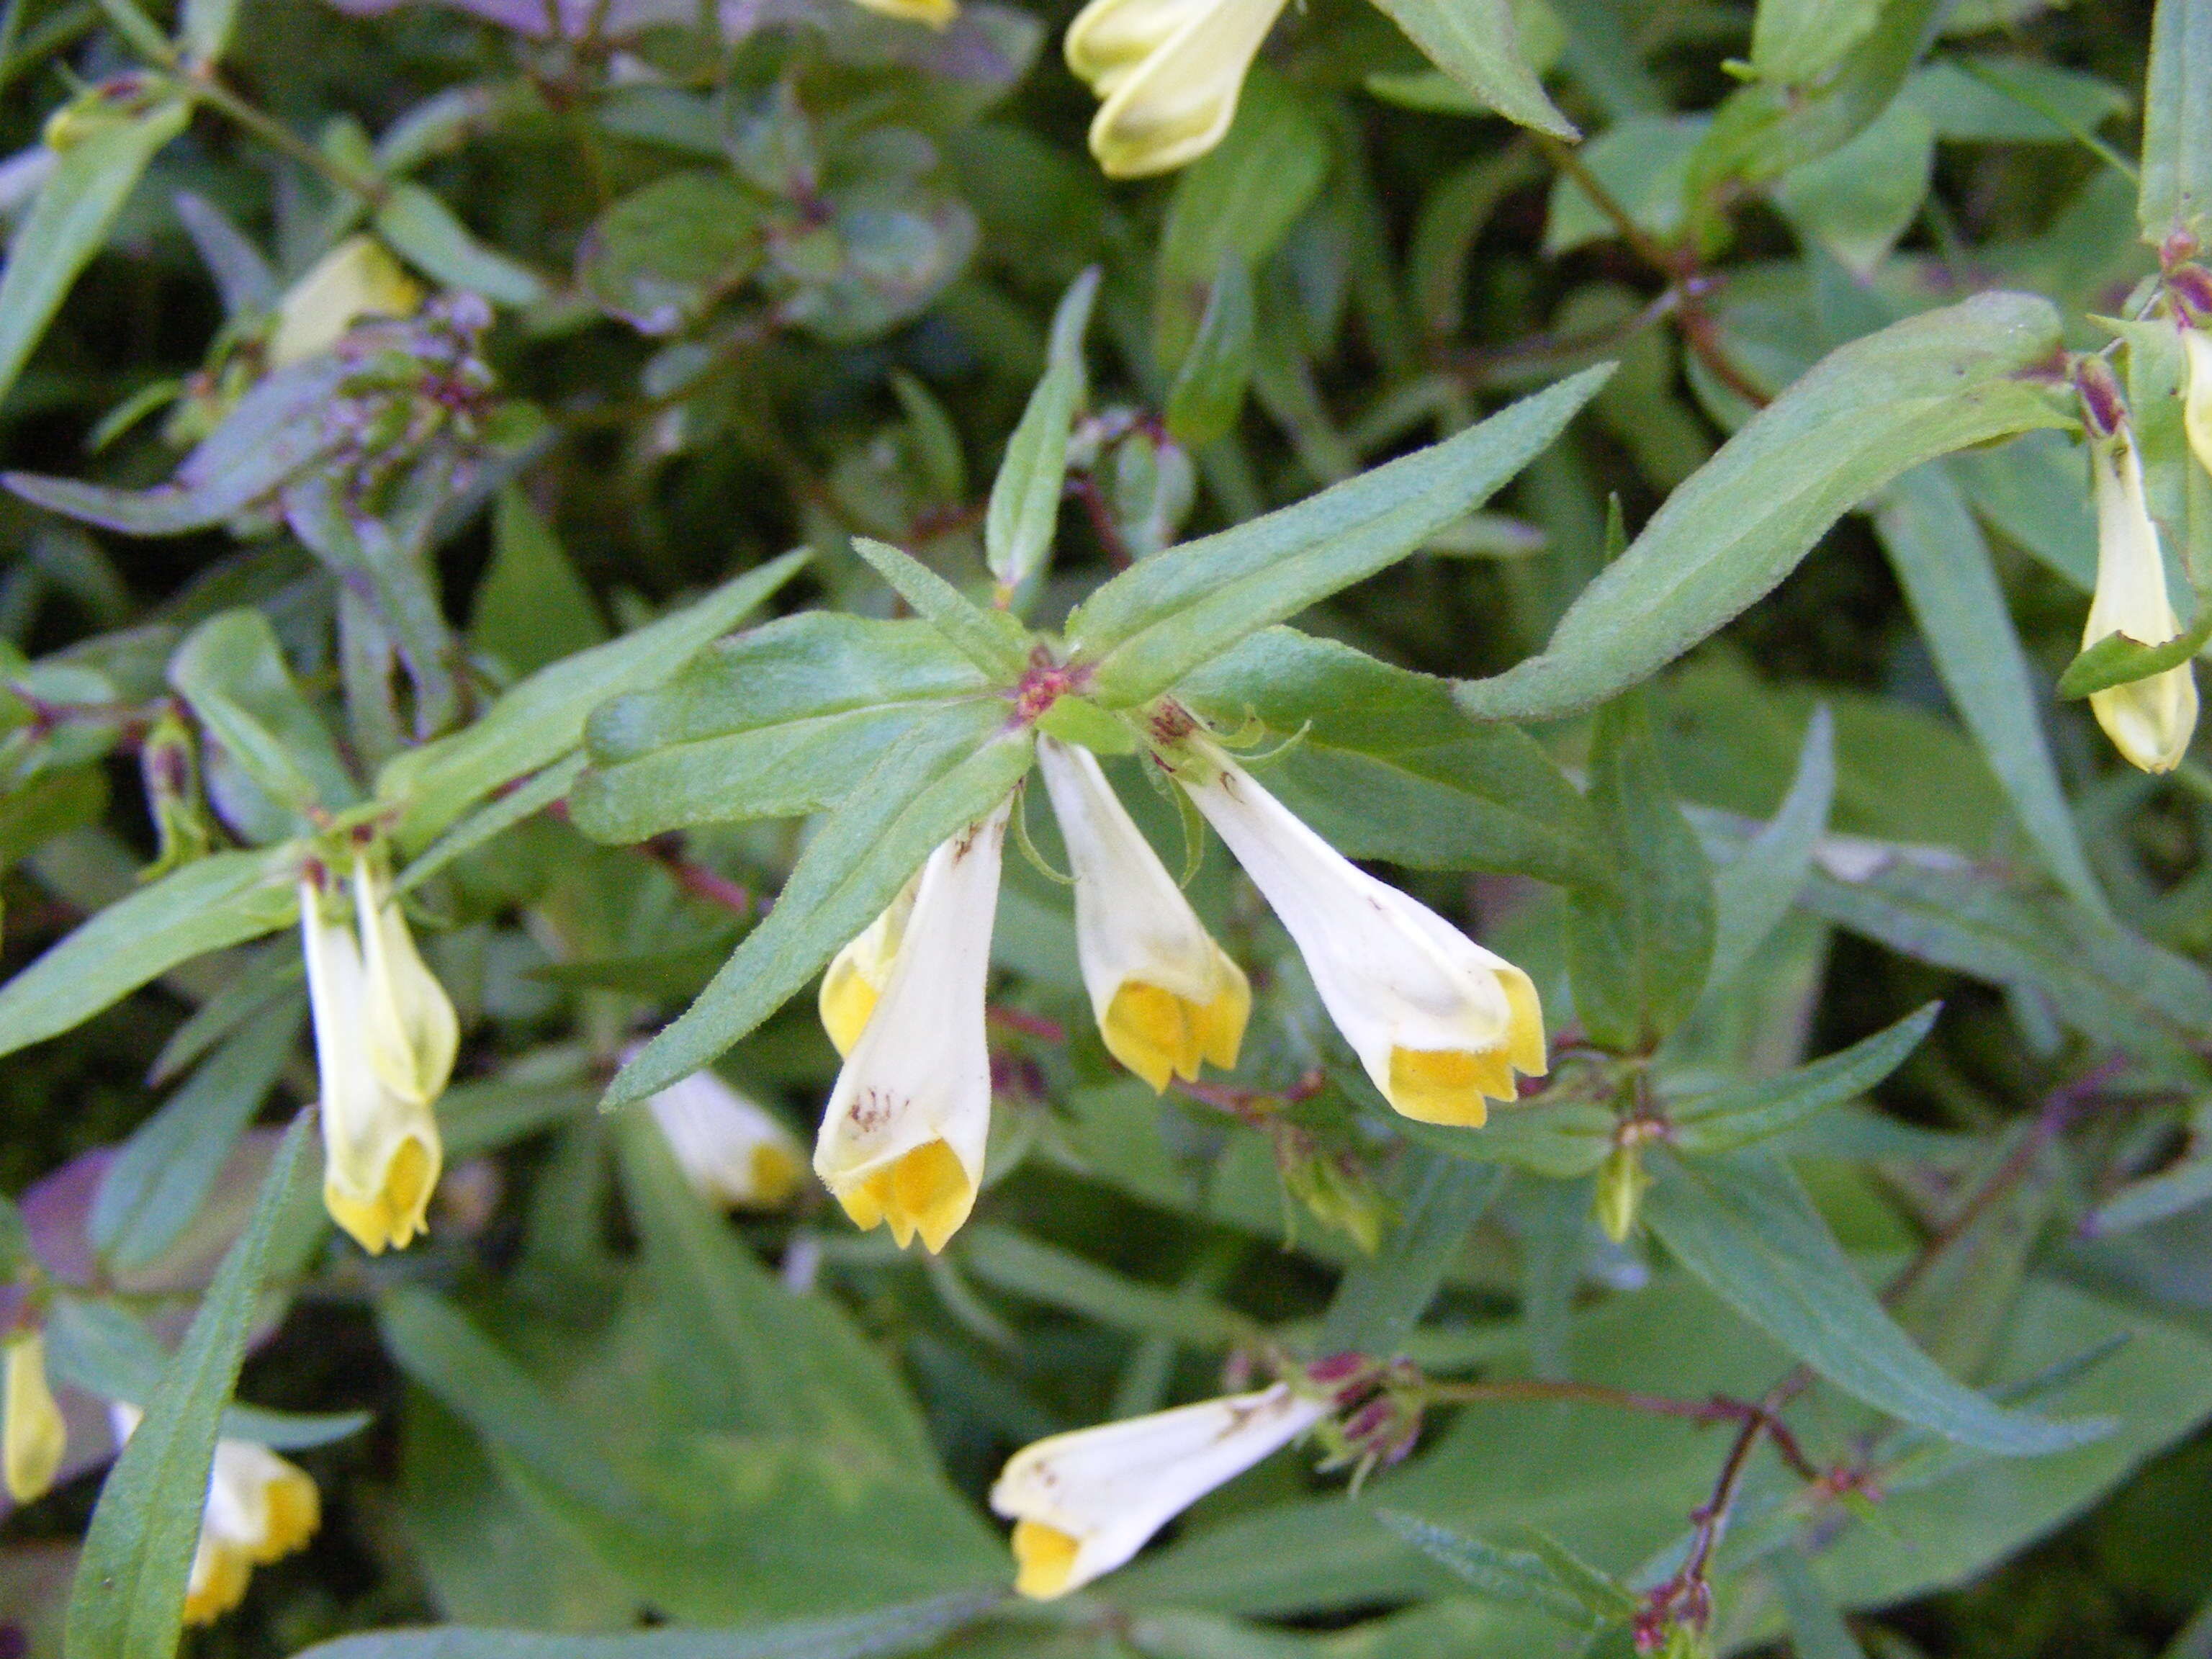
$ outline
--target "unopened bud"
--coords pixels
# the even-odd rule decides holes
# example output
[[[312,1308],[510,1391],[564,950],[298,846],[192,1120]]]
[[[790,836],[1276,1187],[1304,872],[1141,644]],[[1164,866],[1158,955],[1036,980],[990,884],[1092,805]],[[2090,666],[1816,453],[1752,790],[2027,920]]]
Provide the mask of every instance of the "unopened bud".
[[[206,854],[213,836],[201,805],[197,750],[192,732],[173,707],[165,708],[142,741],[140,754],[142,779],[157,838],[157,856],[148,874],[161,875]]]
[[[1594,1208],[1598,1223],[1607,1237],[1615,1243],[1625,1243],[1633,1228],[1643,1194],[1651,1181],[1642,1167],[1638,1143],[1630,1139],[1616,1146],[1600,1170],[1596,1182]]]
[[[4,1482],[9,1496],[17,1503],[28,1503],[44,1495],[58,1475],[66,1448],[66,1425],[48,1384],[44,1364],[42,1332],[29,1329],[8,1338],[4,1346],[4,1380],[0,1382],[0,1410],[4,1410],[4,1424],[0,1424],[0,1463],[4,1463]]]
[[[1379,1247],[1389,1212],[1389,1204],[1359,1166],[1329,1152],[1291,1146],[1286,1139],[1278,1158],[1285,1186],[1319,1219],[1347,1233],[1363,1254],[1372,1255]]]
[[[2095,438],[2111,438],[2127,424],[2126,405],[2118,382],[2108,364],[2100,356],[2090,356],[2079,360],[2074,376],[2089,429]]]

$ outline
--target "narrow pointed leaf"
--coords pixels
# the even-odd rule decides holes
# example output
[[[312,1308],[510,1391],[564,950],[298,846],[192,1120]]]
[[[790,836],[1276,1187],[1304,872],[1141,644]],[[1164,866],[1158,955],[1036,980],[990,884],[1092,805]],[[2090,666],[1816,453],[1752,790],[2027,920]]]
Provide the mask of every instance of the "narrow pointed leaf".
[[[2138,214],[2145,240],[2156,246],[2179,234],[2192,238],[2199,248],[2212,246],[2212,0],[2159,0],[2153,20],[2150,61],[2147,80]]]
[[[1012,589],[1040,572],[1047,561],[1060,506],[1072,422],[1087,395],[1083,344],[1101,273],[1094,266],[1079,276],[1061,300],[1053,326],[1048,366],[1008,443],[1006,453],[991,490],[983,528],[987,564],[1001,585]]]
[[[1886,1079],[1921,1042],[1941,1012],[1940,1003],[1930,1003],[1876,1034],[1837,1053],[1778,1077],[1718,1091],[1672,1105],[1673,1143],[1689,1153],[1705,1154],[1729,1152],[1788,1130],[1819,1112],[1856,1097]]]
[[[188,1580],[222,1413],[234,1384],[258,1305],[270,1243],[289,1204],[308,1137],[309,1114],[295,1118],[268,1170],[246,1231],[228,1253],[181,1345],[144,1407],[145,1417],[106,1480],[86,1539],[65,1624],[65,1659],[168,1659],[177,1650]]]
[[[853,546],[897,594],[981,671],[1002,684],[1019,680],[1027,659],[1024,630],[1007,612],[983,610],[932,570],[901,550],[865,537],[855,537]]]
[[[1644,1214],[1667,1249],[1720,1297],[1840,1389],[1881,1411],[1980,1449],[2017,1457],[2058,1451],[2100,1437],[2111,1425],[2098,1420],[2057,1422],[1997,1407],[1945,1373],[1914,1345],[1869,1290],[1787,1166],[1754,1152],[1692,1161],[1657,1149],[1648,1162],[1656,1181],[1644,1199]]]
[[[1590,706],[1643,679],[1712,633],[1776,586],[1843,514],[1868,500],[1901,473],[1935,457],[2022,430],[2061,424],[2055,405],[2017,377],[2052,358],[2060,347],[2059,317],[2048,301],[2022,294],[1991,293],[1901,322],[1834,351],[1753,418],[1666,501],[1622,556],[1610,564],[1577,596],[1543,652],[1497,677],[1462,685],[1460,695],[1468,711],[1486,718],[1544,719]]]
[[[1092,667],[1091,693],[1104,705],[1121,708],[1145,701],[1260,629],[1280,622],[1407,555],[1439,528],[1478,507],[1547,445],[1607,380],[1609,366],[1583,372],[1441,443],[1346,481],[1297,504],[1145,560],[1095,592],[1069,619],[1066,631],[1073,656]]]

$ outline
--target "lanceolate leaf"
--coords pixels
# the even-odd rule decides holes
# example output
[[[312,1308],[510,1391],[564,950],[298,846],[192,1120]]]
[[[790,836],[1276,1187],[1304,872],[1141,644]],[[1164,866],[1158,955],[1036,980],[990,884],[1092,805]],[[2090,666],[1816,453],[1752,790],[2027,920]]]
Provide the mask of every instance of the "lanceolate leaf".
[[[1878,1033],[1844,1050],[1779,1077],[1712,1092],[1670,1106],[1674,1143],[1686,1152],[1703,1154],[1730,1151],[1790,1129],[1814,1114],[1861,1095],[1888,1077],[1919,1044],[1940,1012],[1941,1005],[1931,1003]]]
[[[1513,7],[1505,0],[1389,0],[1381,7],[1434,63],[1500,113],[1516,123],[1564,138],[1577,137],[1577,131],[1551,103],[1522,52]]]
[[[398,834],[404,843],[420,848],[489,790],[547,764],[580,743],[586,719],[597,706],[617,695],[658,685],[679,670],[698,650],[727,630],[796,573],[807,556],[793,552],[738,578],[693,605],[624,636],[553,663],[507,691],[479,720],[460,732],[398,756],[385,767],[377,781],[377,797],[402,807]]]
[[[1079,276],[1064,295],[1054,320],[1048,367],[1012,434],[990,495],[984,526],[987,563],[1000,584],[1012,588],[1038,573],[1046,561],[1060,512],[1071,424],[1085,396],[1087,377],[1083,356],[1084,339],[1100,277],[1094,267]]]
[[[1547,445],[1605,381],[1609,368],[1588,369],[1445,441],[1339,484],[1303,502],[1144,561],[1097,590],[1069,619],[1066,631],[1073,661],[1091,667],[1091,694],[1109,708],[1145,702],[1259,629],[1285,619],[1407,555],[1439,528],[1480,505]]]
[[[2160,0],[2154,14],[2146,98],[2138,212],[2145,240],[2157,246],[2180,232],[2192,238],[2198,247],[2212,246],[2212,0]]]
[[[168,1659],[177,1648],[186,1589],[222,1416],[238,1373],[259,1299],[265,1261],[280,1218],[294,1196],[294,1182],[307,1139],[309,1116],[303,1112],[293,1123],[268,1170],[246,1231],[228,1253],[181,1346],[143,1409],[146,1416],[107,1477],[87,1537],[69,1610],[65,1642],[66,1659]]]
[[[766,624],[702,654],[664,686],[603,704],[587,728],[593,766],[574,789],[570,803],[579,828],[599,839],[625,842],[691,824],[805,813],[833,805],[895,744],[948,700],[985,697],[990,682],[932,626],[920,620],[882,621],[815,611]]]
[[[5,398],[79,272],[102,246],[121,209],[155,154],[185,128],[190,107],[182,99],[161,97],[136,113],[86,117],[88,127],[64,150],[9,246],[4,272],[0,272],[0,398]]]
[[[1816,707],[1808,727],[1795,778],[1778,812],[1714,875],[1715,939],[1707,978],[1707,993],[1723,994],[1758,948],[1788,913],[1809,872],[1816,844],[1826,828],[1836,787],[1832,718],[1826,704]]]
[[[915,611],[925,618],[980,670],[1000,683],[1012,683],[1022,674],[1026,659],[1023,630],[1007,612],[983,611],[931,569],[899,549],[863,537],[854,538],[854,548]]]
[[[1508,1550],[1395,1510],[1377,1509],[1375,1519],[1462,1581],[1475,1595],[1534,1607],[1557,1620],[1578,1626],[1593,1623],[1592,1614],[1538,1557],[1531,1553]]]
[[[1996,292],[1904,321],[1836,350],[1759,413],[1668,499],[1621,557],[1606,568],[1573,603],[1544,652],[1501,675],[1461,687],[1463,706],[1482,718],[1543,719],[1587,707],[1646,677],[1727,623],[1780,582],[1838,519],[1904,471],[1931,458],[2015,432],[2061,423],[2052,404],[2018,378],[2058,350],[2058,315],[2045,300]]]
[[[0,989],[0,1055],[67,1030],[188,958],[268,933],[296,920],[299,853],[288,846],[266,851],[227,852],[198,860],[108,906],[46,951]]]
[[[1981,1449],[2014,1456],[2054,1452],[2092,1440],[2109,1429],[2101,1422],[2057,1423],[1996,1407],[1944,1373],[1913,1345],[1868,1289],[1786,1165],[1756,1152],[1740,1152],[1713,1159],[1687,1161],[1660,1150],[1649,1161],[1656,1182],[1645,1196],[1644,1213],[1667,1248],[1721,1297],[1839,1388],[1887,1413]]]
[[[2101,913],[2106,902],[2088,866],[2038,715],[2042,704],[1980,531],[1948,471],[1929,465],[1899,478],[1875,516],[1875,526],[1947,690],[2051,872],[2075,898]]]
[[[767,921],[745,939],[688,1011],[653,1040],[615,1079],[605,1103],[614,1106],[642,1097],[708,1064],[805,985],[836,951],[870,924],[937,845],[991,809],[1027,771],[1034,751],[1029,733],[1007,730],[1004,704],[987,701],[949,705],[921,724],[857,783],[810,842]]]

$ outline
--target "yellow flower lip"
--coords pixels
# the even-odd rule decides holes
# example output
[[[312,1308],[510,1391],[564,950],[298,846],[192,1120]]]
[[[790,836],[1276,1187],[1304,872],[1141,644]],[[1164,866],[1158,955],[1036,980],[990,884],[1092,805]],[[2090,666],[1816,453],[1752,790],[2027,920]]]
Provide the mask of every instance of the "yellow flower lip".
[[[427,1211],[439,1174],[440,1152],[428,1136],[410,1133],[398,1143],[384,1168],[380,1182],[366,1198],[349,1192],[338,1184],[335,1173],[326,1177],[325,1200],[332,1218],[371,1255],[380,1255],[387,1248],[405,1248],[416,1237],[427,1233]]]
[[[939,1138],[911,1149],[881,1168],[832,1188],[848,1217],[864,1231],[887,1224],[900,1249],[907,1248],[918,1234],[930,1254],[939,1253],[971,1212],[977,1186],[947,1142]]]
[[[1128,979],[1115,992],[1100,1028],[1103,1040],[1114,1058],[1161,1093],[1172,1079],[1196,1081],[1203,1060],[1224,1070],[1235,1067],[1251,1004],[1249,985],[1242,974],[1206,1004],[1140,980]]]
[[[1020,1595],[1036,1600],[1055,1599],[1070,1589],[1079,1545],[1078,1540],[1044,1523],[1025,1519],[1016,1522],[1010,1542],[1018,1566],[1015,1588]]]

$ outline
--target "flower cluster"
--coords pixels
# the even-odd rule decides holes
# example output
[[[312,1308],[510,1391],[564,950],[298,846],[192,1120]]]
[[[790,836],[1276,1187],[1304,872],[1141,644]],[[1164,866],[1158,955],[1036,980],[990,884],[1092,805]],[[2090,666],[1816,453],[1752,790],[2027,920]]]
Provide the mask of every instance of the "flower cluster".
[[[939,1250],[968,1217],[981,1180],[992,1096],[984,997],[1009,800],[936,850],[908,888],[829,965],[819,994],[822,1022],[845,1059],[822,1122],[814,1169],[856,1224]],[[1529,978],[1412,898],[1352,866],[1204,736],[1188,731],[1155,759],[1221,836],[1299,945],[1324,1006],[1381,1093],[1401,1115],[1430,1123],[1480,1126],[1491,1099],[1514,1099],[1517,1073],[1540,1075],[1547,1065],[1541,1010]],[[1247,977],[1208,933],[1086,750],[1042,737],[1038,762],[1073,868],[1079,963],[1098,1029],[1109,1054],[1155,1089],[1236,1064],[1252,1000]]]

